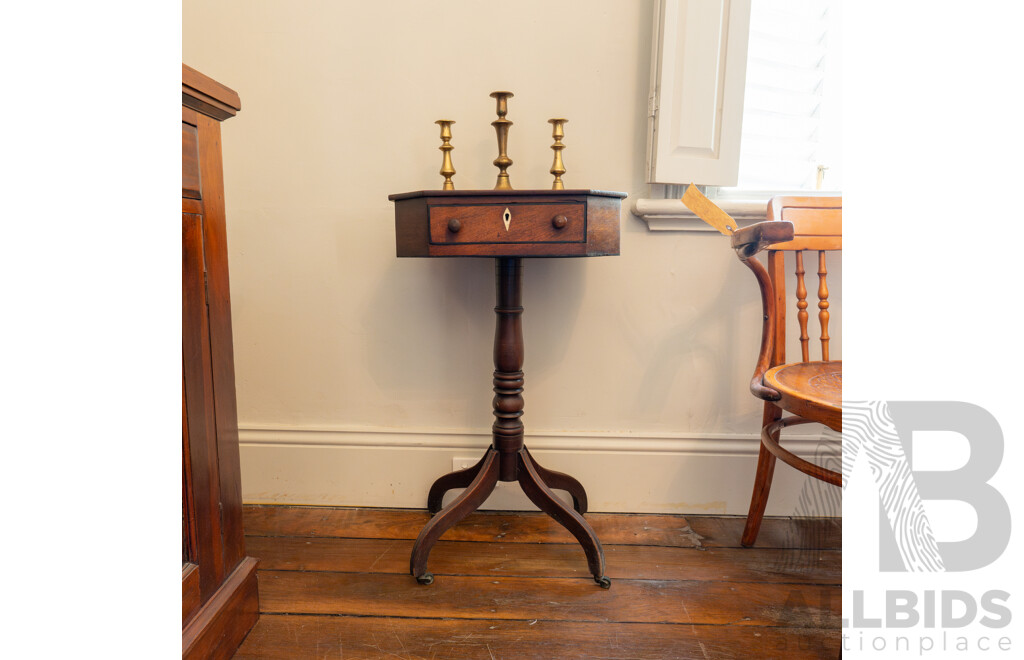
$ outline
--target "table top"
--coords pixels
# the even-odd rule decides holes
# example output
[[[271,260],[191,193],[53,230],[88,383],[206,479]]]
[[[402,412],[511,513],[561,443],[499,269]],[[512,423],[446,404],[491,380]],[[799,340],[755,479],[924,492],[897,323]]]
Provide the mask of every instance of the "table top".
[[[506,197],[512,199],[522,197],[558,197],[591,196],[618,198],[624,198],[629,194],[621,192],[586,189],[575,189],[553,190],[548,189],[526,190],[500,190],[489,189],[485,190],[424,190],[392,194],[388,196],[389,200],[394,201],[425,197],[453,198],[472,197],[489,197],[493,198]]]

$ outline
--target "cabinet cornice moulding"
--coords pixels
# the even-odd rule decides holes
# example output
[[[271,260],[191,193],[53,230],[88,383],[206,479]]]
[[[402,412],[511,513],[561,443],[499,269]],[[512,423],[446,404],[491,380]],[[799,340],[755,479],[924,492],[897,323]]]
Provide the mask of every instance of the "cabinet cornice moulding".
[[[187,65],[182,64],[182,105],[222,121],[234,116],[241,108],[240,98],[237,92],[214,80]]]

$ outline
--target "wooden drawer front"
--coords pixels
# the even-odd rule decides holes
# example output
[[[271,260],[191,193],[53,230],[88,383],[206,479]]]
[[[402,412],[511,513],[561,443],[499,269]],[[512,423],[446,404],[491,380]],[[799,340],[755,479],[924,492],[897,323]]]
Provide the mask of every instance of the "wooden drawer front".
[[[563,243],[584,242],[586,234],[586,221],[585,204],[581,202],[551,204],[463,205],[433,205],[429,207],[430,242],[434,244],[543,243]],[[508,228],[505,223],[506,209],[508,213]]]
[[[201,199],[201,184],[199,164],[199,149],[197,128],[183,121],[182,126],[182,197],[193,199]]]

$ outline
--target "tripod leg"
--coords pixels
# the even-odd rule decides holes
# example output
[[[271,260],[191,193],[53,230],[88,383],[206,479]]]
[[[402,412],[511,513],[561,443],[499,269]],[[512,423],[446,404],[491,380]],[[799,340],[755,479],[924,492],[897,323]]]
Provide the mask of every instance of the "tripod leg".
[[[596,582],[603,588],[610,588],[610,579],[604,575],[605,565],[603,551],[594,531],[582,516],[559,500],[545,483],[541,479],[535,465],[527,452],[523,450],[518,453],[518,465],[519,469],[518,480],[523,490],[532,502],[566,528],[580,543],[586,555],[589,568]]]
[[[443,475],[434,482],[429,491],[427,508],[430,513],[434,514],[441,510],[443,498],[447,491],[458,488],[467,488],[473,481],[482,468],[487,453],[472,467]]]
[[[482,466],[471,484],[444,509],[432,518],[421,531],[414,545],[410,560],[410,571],[420,584],[431,584],[434,576],[427,571],[427,560],[433,546],[442,534],[479,507],[493,490],[497,482],[499,462],[497,453],[492,447],[484,457]]]
[[[586,515],[588,504],[586,491],[580,482],[570,475],[544,468],[536,460],[524,446],[524,449],[532,462],[541,480],[551,489],[565,490],[572,496],[574,508],[580,515]]]

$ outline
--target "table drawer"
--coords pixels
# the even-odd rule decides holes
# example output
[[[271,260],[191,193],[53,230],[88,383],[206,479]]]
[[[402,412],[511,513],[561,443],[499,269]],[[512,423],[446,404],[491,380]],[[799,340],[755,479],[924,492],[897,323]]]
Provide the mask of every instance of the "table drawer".
[[[584,242],[586,235],[586,221],[585,204],[581,202],[558,203],[455,205],[430,205],[429,210],[430,242],[434,244],[521,243],[561,243]]]

